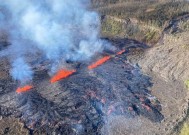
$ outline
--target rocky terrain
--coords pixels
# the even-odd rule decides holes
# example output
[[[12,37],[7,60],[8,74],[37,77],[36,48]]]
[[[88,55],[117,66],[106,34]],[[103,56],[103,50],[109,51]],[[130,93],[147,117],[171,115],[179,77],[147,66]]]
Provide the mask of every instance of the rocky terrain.
[[[188,100],[189,102],[188,91],[185,82],[188,78],[189,74],[188,61],[189,56],[188,55],[188,37],[185,35],[188,35],[188,32],[180,33],[173,35],[165,35],[163,40],[163,44],[158,44],[155,47],[148,49],[135,57],[129,56],[130,61],[134,63],[138,63],[139,65],[145,73],[153,77],[154,84],[152,89],[152,93],[154,93],[162,102],[162,104],[165,116],[165,121],[160,124],[166,129],[160,134],[173,134],[173,132],[178,131],[178,128],[183,121],[188,117]],[[159,134],[161,131],[156,132]],[[174,133],[178,135],[178,132]],[[160,128],[161,130],[164,128]]]
[[[111,42],[115,44],[115,46],[119,45],[129,51],[121,56],[116,58],[112,62],[120,66],[124,66],[119,61],[124,58],[133,65],[139,65],[137,67],[145,74],[151,78],[152,86],[148,84],[149,89],[151,94],[157,98],[161,106],[162,110],[161,112],[164,117],[162,121],[158,122],[154,122],[149,119],[150,114],[144,115],[140,115],[136,117],[125,117],[126,115],[111,115],[106,118],[106,124],[101,128],[101,133],[114,135],[115,134],[145,134],[178,134],[182,125],[187,119],[188,112],[187,111],[189,99],[187,89],[184,82],[187,80],[188,72],[188,56],[187,49],[188,40],[186,36],[187,32],[184,32],[173,35],[165,35],[163,42],[165,44],[158,44],[152,48],[147,48],[142,44],[135,41],[125,40],[112,40]],[[14,84],[9,78],[8,71],[5,67],[9,67],[6,62],[6,60],[2,61],[1,72],[1,110],[1,122],[2,126],[1,130],[1,134],[10,134],[27,133],[41,134],[45,131],[40,131],[36,130],[34,133],[31,129],[36,129],[30,126],[37,126],[35,122],[31,125],[32,123],[28,121],[24,127],[23,119],[33,121],[29,114],[25,113],[22,121],[19,120],[20,114],[16,111],[22,111],[23,107],[15,110],[15,106],[20,103],[28,108],[32,112],[27,106],[28,98],[32,100],[28,103],[32,103],[35,108],[35,104],[39,102],[44,103],[38,100],[43,97],[49,100],[43,102],[45,103],[49,102],[59,103],[61,98],[67,93],[69,96],[72,92],[70,90],[66,93],[65,88],[69,88],[74,84],[64,85],[63,93],[59,84],[50,87],[46,81],[36,82],[37,88],[37,92],[41,94],[36,97],[36,89],[32,92],[17,98],[16,93],[10,89],[15,89]],[[89,74],[92,78],[97,77],[98,82],[101,83],[107,87],[105,79],[111,81],[103,75],[110,74],[114,69],[106,70],[110,67],[115,67],[109,65],[109,62],[101,66],[94,72],[89,72]],[[101,99],[108,98],[109,102],[113,102],[107,97],[102,97],[99,95],[94,96],[94,93],[91,91],[88,96],[95,100],[91,102],[98,102],[100,96]],[[79,78],[84,75],[82,69],[79,74],[70,78],[74,83],[75,78]],[[116,87],[116,92],[119,86],[121,88],[121,83],[116,84],[114,79],[111,87]],[[119,67],[117,73],[125,72]],[[46,73],[40,72],[36,75],[37,79],[40,75]],[[68,84],[69,78],[67,80],[63,80],[62,83]],[[144,85],[145,84],[141,79],[140,83]],[[130,101],[133,98],[128,95],[125,97],[130,97]],[[116,94],[116,98],[121,96]],[[68,101],[70,105],[74,103]],[[4,121],[9,121],[4,125]],[[139,92],[142,90],[140,85]],[[6,79],[6,83],[2,82]],[[131,83],[129,87],[133,87]],[[121,102],[125,100],[121,98]],[[41,98],[36,98],[41,95]],[[38,99],[37,102],[33,99]],[[98,107],[93,106],[98,110]],[[86,87],[87,84],[82,86]],[[77,85],[80,85],[79,81]],[[49,110],[50,112],[55,110]],[[30,130],[27,130],[28,126]],[[123,64],[127,67],[128,65]],[[87,93],[87,91],[83,93]],[[115,113],[119,113],[119,111]]]
[[[5,69],[10,66],[5,59],[1,61],[1,71],[7,73],[1,76],[1,87],[2,91],[0,100],[2,120],[6,119],[7,115],[11,120],[17,118],[28,128],[31,134],[40,134],[44,133],[53,134],[66,134],[70,135],[75,134],[106,134],[112,129],[108,127],[110,119],[114,119],[119,116],[131,120],[137,118],[140,116],[154,123],[159,123],[165,118],[161,113],[162,108],[157,98],[152,95],[148,89],[152,86],[151,81],[149,77],[141,73],[137,66],[131,64],[125,59],[129,51],[127,51],[117,55],[113,52],[109,53],[112,58],[107,62],[93,70],[88,71],[85,64],[80,64],[78,65],[73,63],[74,67],[77,67],[78,72],[67,78],[55,84],[50,84],[49,81],[50,78],[45,69],[37,72],[33,81],[35,88],[31,91],[21,94],[17,94],[14,90],[17,86],[16,82],[12,81],[8,73]],[[145,45],[133,40],[128,40],[111,40],[117,48],[129,50],[132,48],[141,49],[146,48]],[[7,132],[7,134],[11,134],[14,132],[19,132],[23,126],[19,126],[18,129],[11,128],[9,124],[2,132]],[[119,122],[123,120],[115,120]],[[129,45],[125,45],[126,42]]]
[[[54,84],[49,83],[50,77],[45,69],[36,70],[34,81],[35,88],[31,91],[21,94],[16,94],[17,83],[12,80],[9,74],[10,65],[6,58],[0,60],[0,135],[29,134],[27,135],[56,134],[66,134],[71,135],[76,134],[129,135],[188,135],[189,109],[189,93],[188,89],[189,85],[189,32],[188,13],[170,20],[162,27],[155,27],[151,25],[138,24],[139,20],[135,18],[126,19],[119,16],[114,16],[110,15],[102,16],[102,21],[112,20],[117,23],[117,22],[125,25],[140,26],[140,29],[150,29],[150,31],[143,31],[147,37],[150,37],[148,42],[146,38],[138,39],[139,36],[134,36],[135,40],[131,39],[133,36],[122,37],[117,31],[112,35],[106,34],[102,35],[117,48],[117,51],[125,49],[126,51],[116,57],[116,52],[105,52],[96,56],[90,63],[70,63],[72,68],[76,68],[78,72],[69,77]],[[85,68],[91,63],[105,55],[110,55],[112,58],[102,65],[93,70],[89,71]],[[120,3],[107,5],[102,0],[98,9],[101,12],[104,8],[107,9],[121,7]],[[0,51],[9,45],[6,41],[6,36],[0,41]],[[148,12],[153,12],[155,9],[148,6]],[[152,31],[156,31],[158,35],[154,36]],[[123,29],[128,27],[120,27]],[[137,39],[142,42],[136,41]],[[116,32],[118,36],[115,36]]]

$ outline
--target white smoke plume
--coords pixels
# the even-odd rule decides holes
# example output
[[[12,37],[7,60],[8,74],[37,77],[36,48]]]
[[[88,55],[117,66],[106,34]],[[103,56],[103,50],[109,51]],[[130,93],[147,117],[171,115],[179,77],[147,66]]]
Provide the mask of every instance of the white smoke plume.
[[[8,32],[9,41],[12,45],[2,53],[1,56],[8,55],[12,63],[12,68],[11,73],[14,79],[22,82],[29,79],[30,81],[32,78],[33,72],[27,61],[27,57],[30,55],[31,56],[38,52],[41,54],[43,54],[45,59],[51,61],[52,65],[56,65],[60,61],[64,60],[81,61],[86,60],[93,56],[95,53],[103,51],[103,49],[107,48],[108,44],[99,38],[100,24],[100,19],[99,15],[95,12],[88,9],[90,4],[90,0],[5,0],[0,2],[0,9],[5,12],[0,12],[0,28]]]

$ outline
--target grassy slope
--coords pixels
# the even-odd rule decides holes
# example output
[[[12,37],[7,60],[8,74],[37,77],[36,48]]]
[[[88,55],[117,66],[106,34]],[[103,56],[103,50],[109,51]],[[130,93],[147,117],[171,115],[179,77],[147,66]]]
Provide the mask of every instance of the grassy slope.
[[[102,16],[107,16],[107,15],[125,20],[126,20],[130,19],[130,23],[126,24],[123,23],[111,18],[107,18],[102,21],[102,35],[105,36],[115,37],[116,36],[125,38],[126,37],[136,39],[147,43],[152,44],[156,43],[161,36],[161,33],[165,26],[167,26],[170,20],[179,16],[189,13],[189,3],[183,0],[178,1],[174,2],[171,2],[171,0],[164,1],[158,0],[150,1],[152,0],[93,0],[93,4],[96,9],[100,12]]]

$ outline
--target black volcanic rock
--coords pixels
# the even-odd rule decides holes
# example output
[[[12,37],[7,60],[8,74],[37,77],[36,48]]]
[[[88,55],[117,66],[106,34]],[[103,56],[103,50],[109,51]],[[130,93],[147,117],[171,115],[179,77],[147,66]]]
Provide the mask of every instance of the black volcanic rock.
[[[10,78],[6,81],[10,83],[1,83],[0,87],[4,90],[0,94],[0,104],[2,108],[6,107],[6,109],[0,109],[6,111],[10,115],[19,117],[29,129],[39,132],[45,132],[50,134],[55,133],[72,135],[77,134],[81,134],[92,135],[101,134],[101,129],[105,122],[106,117],[118,115],[123,115],[129,118],[135,117],[141,115],[148,118],[154,122],[159,122],[163,119],[163,115],[160,113],[161,109],[161,106],[158,100],[150,94],[149,88],[153,85],[151,82],[149,77],[141,73],[139,67],[130,64],[126,59],[126,54],[115,56],[104,64],[92,70],[88,70],[84,65],[79,67],[78,72],[65,79],[53,84],[50,83],[50,78],[45,70],[35,74],[34,81],[34,89],[28,92],[21,94],[16,94],[14,90],[17,86],[16,82],[12,82]],[[2,116],[5,113],[1,112]]]

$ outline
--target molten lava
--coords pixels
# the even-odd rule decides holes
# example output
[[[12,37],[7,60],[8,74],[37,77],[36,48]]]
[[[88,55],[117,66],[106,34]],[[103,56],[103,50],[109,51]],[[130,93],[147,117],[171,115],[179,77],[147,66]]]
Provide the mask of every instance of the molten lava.
[[[89,66],[88,65],[88,69],[93,69],[101,65],[107,61],[111,58],[110,56],[106,56],[102,58]]]
[[[119,55],[123,54],[126,50],[124,49],[122,50],[118,52],[117,51],[117,55]]]
[[[68,77],[77,71],[75,70],[61,70],[56,73],[58,74],[56,74],[51,78],[50,82],[53,83],[54,83],[62,79],[64,79]]]
[[[147,105],[143,103],[141,104],[146,110],[151,111],[151,110],[150,106]]]
[[[32,89],[34,87],[30,85],[27,85],[23,87],[19,87],[16,91],[17,93],[21,93],[26,92]]]

